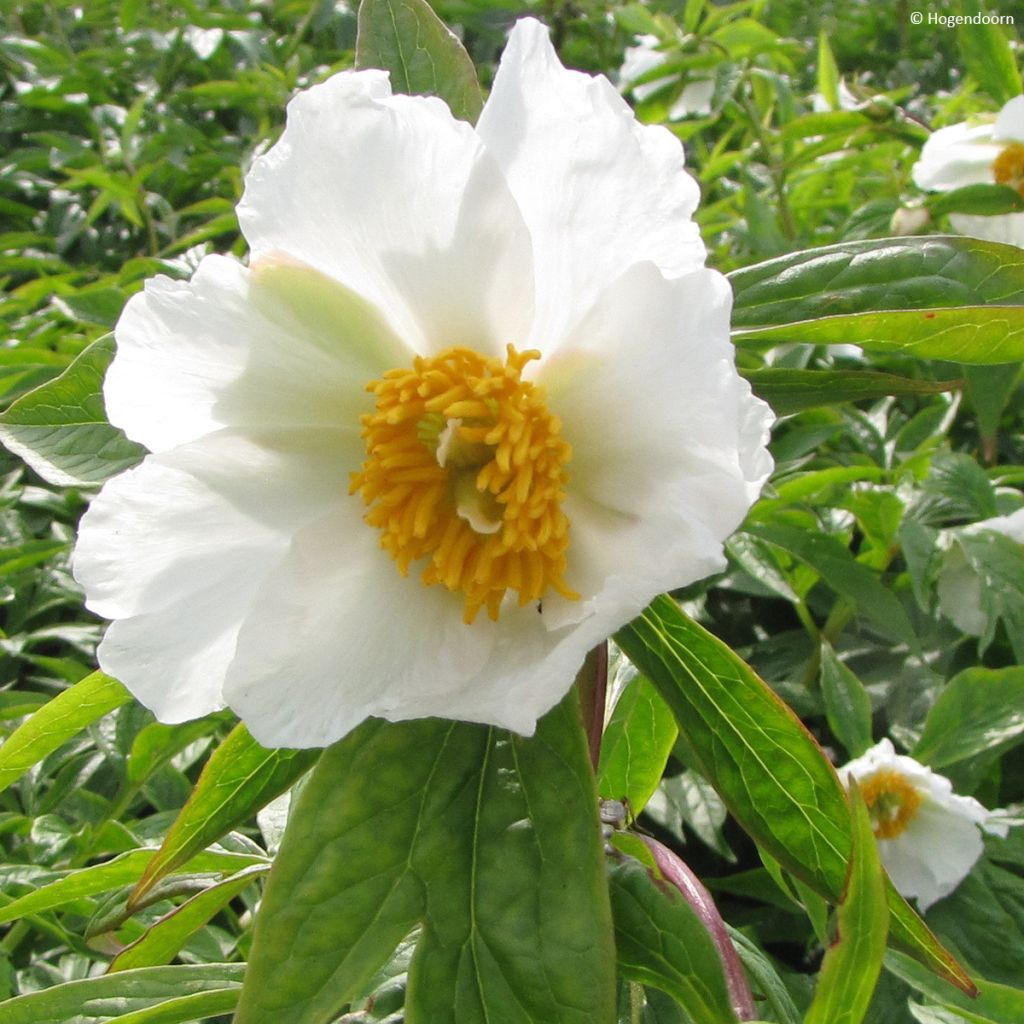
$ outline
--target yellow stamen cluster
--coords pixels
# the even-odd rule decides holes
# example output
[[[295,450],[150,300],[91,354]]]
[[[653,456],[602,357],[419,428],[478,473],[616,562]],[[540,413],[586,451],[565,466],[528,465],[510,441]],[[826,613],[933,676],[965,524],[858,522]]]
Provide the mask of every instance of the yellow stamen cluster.
[[[430,559],[420,576],[424,585],[440,584],[464,595],[464,619],[470,624],[483,606],[493,621],[508,590],[517,593],[520,607],[540,600],[550,590],[577,599],[564,580],[570,525],[561,507],[572,448],[560,436],[561,422],[547,410],[543,390],[520,377],[524,366],[540,354],[535,351],[518,352],[510,344],[505,361],[455,347],[433,357],[416,357],[412,369],[394,369],[366,386],[376,397],[376,410],[361,419],[367,454],[361,470],[352,474],[350,493],[359,493],[369,508],[364,520],[382,531],[381,543],[404,576],[418,559]]]
[[[874,833],[878,839],[892,839],[900,835],[916,815],[922,799],[920,792],[900,773],[891,769],[884,769],[877,772],[861,783],[861,791],[870,814]]]
[[[993,164],[993,172],[996,183],[1008,185],[1024,197],[1024,145],[1017,143],[1011,143],[999,153]]]

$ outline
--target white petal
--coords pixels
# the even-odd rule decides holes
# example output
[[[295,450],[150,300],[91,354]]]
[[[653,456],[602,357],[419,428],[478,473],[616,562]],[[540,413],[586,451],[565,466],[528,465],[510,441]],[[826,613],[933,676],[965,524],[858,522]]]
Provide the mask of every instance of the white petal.
[[[903,856],[897,860],[881,849],[883,862],[898,890],[905,896],[917,898],[922,911],[953,891],[967,875],[983,852],[983,843],[977,825],[926,800],[902,835],[889,843],[894,849],[898,846]],[[917,868],[911,870],[913,857],[917,857]],[[896,874],[890,868],[890,860],[894,863]]]
[[[1024,142],[1024,96],[1016,96],[1006,103],[1000,112],[996,120],[994,130],[994,138]]]
[[[669,282],[651,264],[638,264],[610,288],[555,355],[544,363],[537,378],[547,389],[550,408],[563,420],[563,435],[573,447],[566,511],[570,521],[568,584],[587,597],[582,602],[545,601],[545,619],[555,623],[574,621],[600,606],[613,617],[609,632],[637,614],[656,593],[690,583],[724,567],[722,541],[739,525],[773,466],[766,449],[771,413],[737,374],[728,333],[731,294],[725,280],[713,271],[703,269]]]
[[[962,123],[935,131],[924,145],[920,159],[912,169],[913,180],[921,189],[946,191],[972,184],[994,182],[993,163],[1004,147],[992,140],[993,125],[989,123],[974,125]]]
[[[110,420],[154,452],[165,451],[224,427],[261,428],[269,425],[345,427],[357,432],[359,411],[367,404],[364,385],[389,367],[408,361],[408,353],[373,308],[341,285],[308,268],[281,260],[266,260],[261,269],[250,271],[228,258],[213,256],[204,259],[189,282],[176,282],[162,276],[147,282],[145,290],[131,299],[116,327],[117,352],[103,387]]]
[[[532,314],[532,270],[528,232],[497,166],[467,122],[455,121],[445,103],[435,98],[390,95],[386,74],[378,71],[344,72],[297,96],[288,106],[287,126],[280,140],[252,165],[238,212],[242,230],[257,255],[281,249],[346,284],[386,312],[400,335],[419,351],[429,352],[460,344],[503,353],[505,343],[523,336]]]
[[[666,128],[642,126],[608,80],[566,70],[559,62],[543,25],[526,18],[513,29],[477,130],[503,169],[531,232],[536,271],[537,317],[531,342],[541,347],[554,342],[586,312],[603,290],[634,262],[650,259],[668,275],[679,275],[703,264],[705,250],[691,217],[698,200],[698,186],[684,170],[682,145]]]
[[[139,466],[109,481],[83,517],[73,561],[75,575],[86,591],[88,608],[115,620],[98,650],[101,668],[118,678],[163,721],[180,722],[223,706],[223,680],[239,628],[260,580],[285,552],[291,533],[347,491],[347,477],[337,462],[347,447],[341,435],[295,433],[264,438],[262,444],[224,431],[168,453],[150,456]]]
[[[379,547],[376,531],[362,522],[355,502],[305,529],[296,539],[284,564],[268,575],[239,634],[237,653],[229,671],[225,695],[259,741],[270,746],[313,746],[333,743],[370,714],[395,721],[427,716],[481,722],[532,735],[537,719],[566,694],[587,651],[611,632],[607,623],[594,616],[575,630],[549,631],[534,608],[505,608],[497,625],[481,616],[472,624],[463,623],[463,598],[440,587],[423,587],[414,568],[409,577],[400,576],[394,563]]]
[[[958,233],[995,242],[1024,247],[1024,213],[1010,213],[990,216],[961,214],[951,214],[949,219],[951,224]]]

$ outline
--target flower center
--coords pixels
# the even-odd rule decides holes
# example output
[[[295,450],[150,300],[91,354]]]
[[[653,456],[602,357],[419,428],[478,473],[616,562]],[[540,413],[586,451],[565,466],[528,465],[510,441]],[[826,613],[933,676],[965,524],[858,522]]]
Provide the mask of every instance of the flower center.
[[[524,365],[541,355],[537,351],[518,352],[509,344],[505,362],[455,347],[433,357],[415,357],[413,368],[392,369],[366,387],[376,395],[376,410],[361,419],[368,456],[360,471],[352,474],[350,493],[360,493],[368,509],[364,520],[382,531],[381,544],[406,576],[413,561],[430,558],[420,577],[424,585],[441,584],[464,595],[465,622],[472,622],[482,606],[495,621],[507,591],[516,592],[520,607],[540,600],[550,590],[578,600],[564,580],[569,524],[561,506],[572,447],[560,437],[561,422],[546,409],[544,390],[520,378]]]
[[[882,769],[861,783],[861,791],[868,809],[874,833],[878,839],[893,839],[900,835],[916,815],[922,798],[918,790],[909,783],[903,775],[893,769]]]
[[[1011,143],[999,153],[993,164],[993,170],[996,183],[1008,185],[1024,197],[1024,145],[1017,143]]]

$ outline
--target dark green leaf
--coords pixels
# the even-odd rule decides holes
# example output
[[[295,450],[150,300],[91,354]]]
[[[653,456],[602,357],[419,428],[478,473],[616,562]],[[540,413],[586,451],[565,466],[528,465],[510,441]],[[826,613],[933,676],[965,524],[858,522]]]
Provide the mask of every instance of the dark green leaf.
[[[829,534],[812,532],[784,524],[751,524],[750,531],[763,539],[778,546],[812,567],[829,587],[854,601],[860,612],[872,620],[885,634],[905,641],[913,648],[917,643],[913,627],[898,599],[882,582],[878,574],[859,562],[842,542]]]
[[[977,667],[966,669],[953,678],[942,692],[928,714],[923,732],[911,756],[936,769],[987,753],[1001,752],[1018,743],[1024,738],[1024,667],[1009,667],[995,670]]]
[[[738,329],[784,325],[819,318],[891,310],[909,310],[992,305],[1024,306],[1024,249],[962,236],[928,236],[847,242],[793,253],[730,273],[735,296],[732,325]]]
[[[0,790],[7,787],[37,763],[87,726],[112,710],[131,700],[131,695],[120,683],[100,672],[94,672],[41,707],[9,736],[0,748]]]
[[[1014,51],[1004,29],[984,19],[992,13],[989,6],[977,0],[960,0],[960,12],[969,18],[980,16],[977,22],[971,21],[957,26],[957,38],[966,69],[1000,105],[1022,93],[1022,83]]]
[[[964,367],[969,394],[978,418],[979,429],[983,438],[995,438],[1002,414],[1010,398],[1014,393],[1020,374],[1021,364],[1006,364],[991,366],[974,366]]]
[[[926,205],[933,216],[954,213],[981,215],[999,215],[1024,210],[1024,197],[1014,189],[1005,185],[980,183],[966,186],[930,196],[926,201]]]
[[[836,942],[827,950],[818,979],[814,1000],[805,1017],[805,1024],[862,1024],[881,970],[886,947],[889,914],[886,899],[885,879],[868,811],[855,784],[850,792],[853,841],[849,876],[839,910]]]
[[[961,380],[941,381],[918,380],[870,370],[803,370],[783,368],[769,368],[745,371],[743,375],[750,381],[754,393],[769,403],[777,415],[786,415],[817,407],[896,395],[930,394],[954,390],[964,385]]]
[[[356,47],[356,67],[361,68],[381,68],[390,72],[392,88],[397,92],[418,95],[437,95],[447,102],[455,117],[475,123],[482,108],[482,98],[474,65],[459,40],[436,15],[425,0],[361,0],[358,13],[358,33]]]
[[[823,642],[821,652],[821,685],[829,726],[836,737],[842,744],[851,758],[858,757],[872,745],[872,712],[870,699],[863,685],[853,672],[839,660],[831,646]]]
[[[253,739],[244,725],[238,724],[209,759],[191,795],[166,836],[160,849],[147,866],[132,896],[132,902],[137,903],[156,882],[255,813],[288,788],[315,763],[320,754],[320,750],[267,750]]]
[[[677,890],[663,882],[656,883],[649,870],[637,861],[627,857],[610,869],[609,877],[619,969],[625,978],[661,989],[671,995],[698,1024],[735,1024],[736,1017],[732,1010],[720,960],[714,944],[705,927]]]
[[[371,978],[417,921],[423,929],[410,970],[405,1015],[409,1024],[479,1021],[598,1024],[614,1020],[614,953],[594,783],[576,695],[572,694],[540,722],[535,738],[525,739],[486,727],[428,719],[394,724],[371,720],[324,753],[292,813],[258,916],[247,982],[237,1024],[324,1024],[347,1002],[366,991]]]
[[[639,617],[617,634],[617,643],[656,686],[675,714],[681,737],[695,765],[716,788],[740,825],[785,869],[836,903],[844,884],[851,843],[846,797],[834,769],[797,717],[731,649],[686,617],[669,597],[660,597]],[[943,948],[901,896],[888,887],[892,940],[938,973],[970,989],[970,982],[952,956]]]
[[[96,485],[139,462],[146,453],[143,447],[127,439],[121,430],[108,424],[102,394],[103,376],[114,355],[113,336],[105,336],[87,347],[61,375],[23,396],[0,416],[0,441],[51,483],[66,486]]]
[[[993,640],[997,624],[1001,620],[1005,627],[1018,661],[1024,661],[1024,547],[1010,537],[993,530],[958,531],[957,540],[972,571],[977,574],[979,580],[981,608],[987,623],[981,642],[983,650]]]

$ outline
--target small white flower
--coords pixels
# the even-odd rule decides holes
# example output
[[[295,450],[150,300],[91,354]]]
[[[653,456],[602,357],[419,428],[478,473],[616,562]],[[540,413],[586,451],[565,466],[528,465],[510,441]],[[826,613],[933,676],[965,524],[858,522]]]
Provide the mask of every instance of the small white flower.
[[[638,84],[632,84],[639,78],[665,63],[666,54],[658,49],[659,41],[655,35],[642,35],[637,37],[637,45],[626,49],[618,77],[623,89],[631,93],[638,103],[677,80],[678,71],[669,71],[664,77]],[[668,120],[678,120],[690,115],[706,116],[711,113],[714,90],[714,76],[695,77],[688,81],[670,107],[668,113]]]
[[[944,555],[937,586],[940,611],[963,632],[973,636],[983,636],[987,626],[987,618],[982,605],[982,582],[976,570],[970,563],[958,539],[959,534],[975,534],[987,530],[1002,534],[1024,546],[1024,507],[1011,514],[983,520],[951,532],[952,538]]]
[[[652,596],[723,568],[722,540],[740,523],[772,465],[765,446],[771,413],[736,373],[729,337],[730,292],[723,277],[703,267],[705,251],[691,217],[699,196],[678,142],[665,128],[640,126],[609,81],[563,69],[541,24],[526,19],[513,31],[476,130],[436,99],[392,94],[384,71],[344,72],[294,98],[281,140],[252,164],[238,216],[252,251],[249,267],[218,255],[204,259],[188,284],[157,277],[129,303],[116,329],[118,350],[104,386],[110,419],[152,452],[140,466],[108,482],[84,518],[73,565],[92,609],[113,621],[99,650],[99,662],[166,722],[183,721],[229,704],[265,745],[302,747],[331,744],[370,714],[393,720],[434,716],[490,723],[525,733],[567,691],[586,651],[640,612]]]
[[[944,192],[974,184],[1005,184],[1024,195],[1024,95],[1008,101],[997,117],[956,124],[934,132],[925,144],[920,159],[912,169],[913,180],[923,190]],[[1024,247],[1024,213],[989,215],[951,214],[949,219],[955,230],[963,234]]]
[[[848,787],[850,777],[856,779],[869,811],[884,867],[898,891],[907,898],[916,898],[922,912],[953,891],[971,870],[984,849],[980,830],[1005,837],[1009,827],[973,798],[954,794],[950,781],[910,757],[896,754],[891,741],[886,738],[839,770],[840,777]]]

